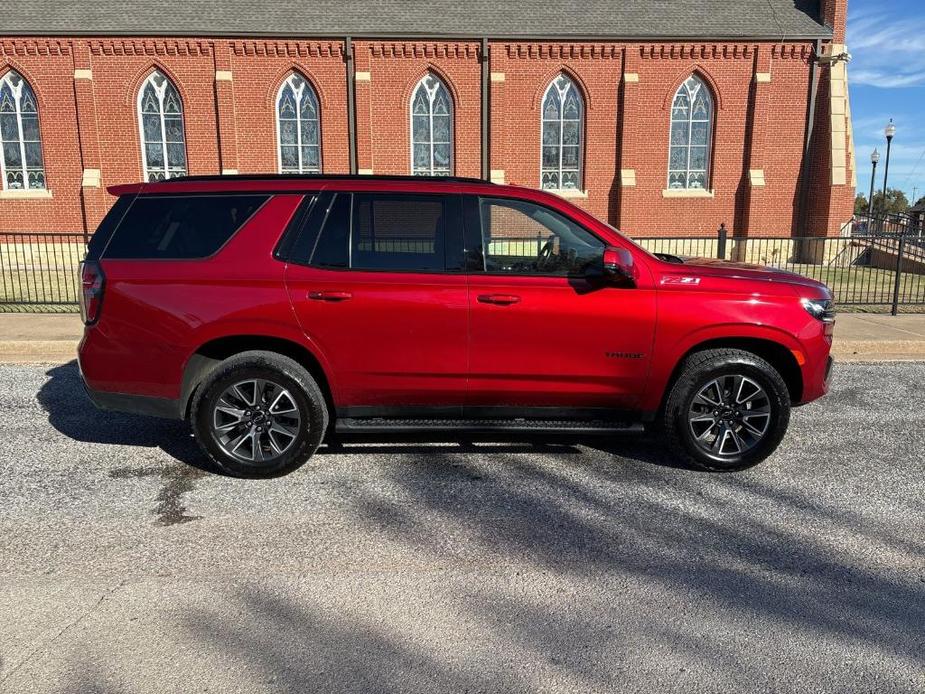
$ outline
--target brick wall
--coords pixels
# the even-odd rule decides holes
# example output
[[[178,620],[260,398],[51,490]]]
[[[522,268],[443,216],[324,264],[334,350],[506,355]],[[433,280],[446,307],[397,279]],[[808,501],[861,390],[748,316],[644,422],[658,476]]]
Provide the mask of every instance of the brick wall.
[[[493,42],[490,46],[490,167],[493,179],[536,188],[540,178],[540,104],[548,83],[563,71],[577,84],[585,104],[583,191],[572,195],[574,203],[636,235],[712,235],[721,222],[739,235],[787,235],[797,228],[811,234],[831,234],[850,216],[854,192],[850,175],[844,186],[831,183],[829,69],[821,68],[809,172],[811,193],[804,220],[798,216],[813,44],[732,43],[658,44]],[[240,40],[147,38],[87,39],[0,38],[0,75],[13,68],[27,78],[38,96],[43,148],[50,199],[0,199],[0,231],[77,231],[95,226],[112,201],[104,187],[143,178],[136,100],[138,87],[154,68],[172,78],[183,99],[189,174],[277,171],[275,100],[279,86],[293,70],[306,75],[320,98],[323,171],[332,173],[349,171],[346,69],[343,41]],[[454,104],[454,174],[479,177],[481,170],[481,49],[477,42],[355,41],[356,141],[359,171],[386,174],[410,173],[408,109],[413,88],[428,70],[437,74],[450,90]],[[711,88],[716,103],[710,193],[679,197],[666,192],[670,106],[677,87],[695,73]]]

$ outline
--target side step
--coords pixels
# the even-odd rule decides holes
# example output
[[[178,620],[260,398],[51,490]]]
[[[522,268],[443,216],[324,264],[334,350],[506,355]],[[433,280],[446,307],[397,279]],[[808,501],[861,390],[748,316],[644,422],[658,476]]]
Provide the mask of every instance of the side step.
[[[437,419],[368,417],[370,418],[340,418],[336,421],[335,430],[342,433],[371,433],[437,431],[459,431],[484,433],[503,432],[594,434],[623,433],[640,434],[644,432],[644,425],[638,422],[606,420],[564,420],[519,418],[505,419]]]

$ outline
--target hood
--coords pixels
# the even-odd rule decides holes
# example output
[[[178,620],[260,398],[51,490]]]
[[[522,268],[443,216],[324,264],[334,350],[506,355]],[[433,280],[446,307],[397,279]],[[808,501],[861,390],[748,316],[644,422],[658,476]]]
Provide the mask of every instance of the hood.
[[[698,274],[728,278],[737,278],[760,281],[779,282],[805,287],[830,295],[830,291],[824,283],[788,270],[748,263],[721,260],[710,258],[688,257],[681,257],[684,268],[691,269],[697,268]]]

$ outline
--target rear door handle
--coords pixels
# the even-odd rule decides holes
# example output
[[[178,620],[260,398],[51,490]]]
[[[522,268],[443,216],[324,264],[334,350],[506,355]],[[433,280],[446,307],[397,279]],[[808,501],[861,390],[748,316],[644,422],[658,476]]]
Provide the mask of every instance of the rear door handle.
[[[492,294],[492,295],[478,295],[478,302],[505,306],[517,303],[520,301],[520,297],[515,295]]]
[[[339,302],[351,299],[352,297],[352,293],[345,291],[313,291],[308,293],[308,298],[314,300],[332,302]]]

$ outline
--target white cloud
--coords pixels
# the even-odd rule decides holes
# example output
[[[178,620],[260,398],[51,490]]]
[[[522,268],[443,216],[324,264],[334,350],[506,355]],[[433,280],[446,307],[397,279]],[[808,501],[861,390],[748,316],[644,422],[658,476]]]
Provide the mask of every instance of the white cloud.
[[[896,17],[884,12],[860,12],[849,17],[847,36],[848,49],[854,57],[849,72],[849,80],[854,83],[886,88],[900,88],[925,85],[925,19],[906,19],[898,21]]]

